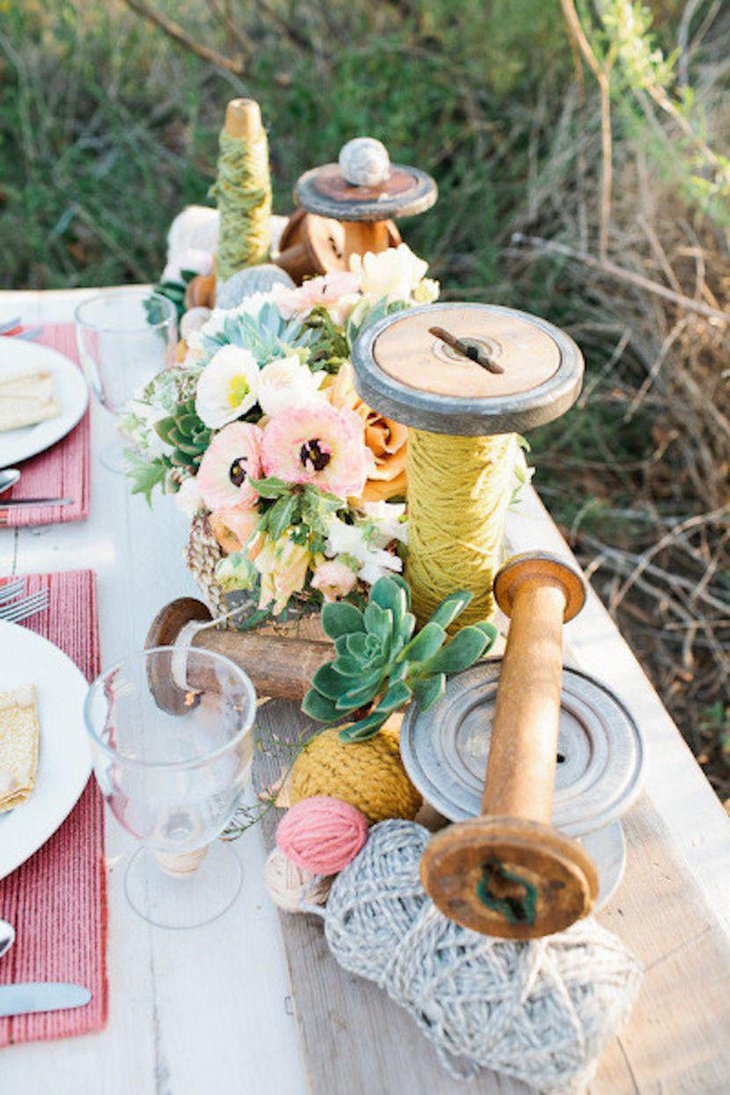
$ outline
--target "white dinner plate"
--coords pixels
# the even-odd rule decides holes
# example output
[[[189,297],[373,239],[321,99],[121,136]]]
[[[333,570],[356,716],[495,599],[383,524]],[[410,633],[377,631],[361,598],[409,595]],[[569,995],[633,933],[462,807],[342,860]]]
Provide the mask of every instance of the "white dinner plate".
[[[3,372],[17,367],[41,366],[49,369],[54,375],[56,397],[61,413],[56,417],[34,425],[13,430],[0,432],[0,467],[8,467],[25,460],[47,449],[68,434],[83,416],[88,403],[88,387],[81,369],[68,358],[55,350],[13,337],[0,337],[0,385]]]
[[[83,707],[88,685],[79,668],[61,651],[49,641],[22,626],[0,621],[0,692],[34,683],[40,726],[40,742],[38,772],[34,790],[26,802],[7,813],[0,814],[0,879],[4,878],[38,850],[52,835],[68,815],[84,789],[91,770],[91,757],[83,720]]]

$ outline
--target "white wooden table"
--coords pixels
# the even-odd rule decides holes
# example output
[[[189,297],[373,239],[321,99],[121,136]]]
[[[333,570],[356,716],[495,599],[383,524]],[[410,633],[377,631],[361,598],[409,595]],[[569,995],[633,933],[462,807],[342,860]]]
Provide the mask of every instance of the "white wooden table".
[[[308,1075],[324,1095],[339,1095],[345,1089],[323,1069],[310,1069],[302,1056],[278,916],[262,883],[263,848],[256,828],[235,844],[246,874],[239,901],[218,923],[194,931],[177,933],[151,928],[129,910],[122,892],[123,857],[130,847],[112,817],[108,820],[107,849],[110,868],[109,974],[110,1006],[108,1029],[101,1034],[7,1048],[0,1055],[0,1095],[50,1090],[56,1095],[291,1095],[309,1090]],[[595,595],[567,632],[567,658],[606,682],[630,708],[647,738],[648,758],[644,795],[631,814],[628,879],[600,918],[634,947],[638,938],[648,968],[642,1004],[625,1035],[605,1053],[594,1092],[697,1093],[730,1091],[730,822],[671,719]],[[0,530],[0,575],[92,568],[98,580],[103,665],[141,646],[153,614],[171,598],[197,592],[180,559],[186,524],[169,499],[157,499],[151,512],[141,497],[132,497],[124,480],[93,464],[91,515],[85,522],[23,530]],[[46,293],[0,293],[0,317],[20,314],[26,324],[71,321],[74,305],[90,290]],[[513,550],[541,547],[567,555],[569,550],[532,491],[507,527]],[[406,1095],[417,1089],[400,1081],[348,1085],[348,1094],[368,1090],[371,1095]],[[104,411],[92,407],[94,448],[107,441],[113,426]],[[497,1079],[478,1088],[509,1093],[525,1089]]]

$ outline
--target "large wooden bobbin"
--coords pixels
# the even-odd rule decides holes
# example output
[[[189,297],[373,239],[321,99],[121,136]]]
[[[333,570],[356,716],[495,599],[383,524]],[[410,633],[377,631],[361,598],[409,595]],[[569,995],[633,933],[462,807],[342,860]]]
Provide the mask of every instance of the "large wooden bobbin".
[[[420,214],[430,208],[438,198],[436,182],[426,173],[416,168],[399,164],[389,164],[387,176],[375,185],[358,185],[348,180],[339,163],[330,163],[312,169],[301,176],[295,187],[295,197],[300,209],[291,219],[282,237],[277,263],[299,282],[306,276],[349,269],[352,254],[378,253],[398,244],[402,241],[393,218]]]
[[[474,599],[459,622],[473,622],[493,613],[492,583],[500,560],[503,522],[515,485],[514,470],[518,456],[517,435],[557,418],[570,408],[581,390],[583,358],[575,343],[562,331],[538,317],[503,307],[471,303],[425,305],[386,318],[364,331],[353,348],[354,382],[362,399],[380,413],[409,427],[408,484],[409,550],[406,575],[411,586],[414,613],[422,623],[456,586],[470,591]]]
[[[188,703],[185,690],[216,691],[216,682],[195,667],[191,676],[186,665],[186,654],[189,649],[213,651],[228,658],[245,671],[259,696],[300,702],[310,687],[312,678],[319,668],[332,657],[333,649],[330,642],[284,637],[269,633],[220,630],[212,626],[200,627],[212,622],[211,613],[202,602],[193,598],[180,598],[163,607],[152,622],[145,643],[146,648],[172,647],[169,665],[163,669],[159,659],[155,666],[155,678],[150,683],[158,704],[170,713],[183,713]]]
[[[500,607],[512,618],[498,691],[482,805],[482,816],[454,824],[436,835],[427,846],[420,868],[423,885],[437,906],[454,921],[485,934],[518,939],[536,938],[562,930],[592,911],[599,887],[594,862],[579,843],[551,825],[558,733],[562,668],[562,626],[579,612],[586,598],[581,574],[554,557],[536,552],[513,558],[497,575],[494,588]]]

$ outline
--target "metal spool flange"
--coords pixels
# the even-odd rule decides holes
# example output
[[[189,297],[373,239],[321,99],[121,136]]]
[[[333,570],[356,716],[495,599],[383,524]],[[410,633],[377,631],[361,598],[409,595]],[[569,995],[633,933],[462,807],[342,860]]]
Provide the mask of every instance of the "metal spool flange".
[[[624,813],[637,794],[645,750],[640,732],[629,712],[605,686],[581,671],[565,668],[563,674],[559,738],[552,824],[570,836],[581,837],[609,825]],[[452,822],[479,815],[501,662],[497,659],[482,663],[449,679],[443,699],[428,712],[420,712],[415,704],[408,709],[401,732],[401,751],[404,764],[413,783],[432,806]]]

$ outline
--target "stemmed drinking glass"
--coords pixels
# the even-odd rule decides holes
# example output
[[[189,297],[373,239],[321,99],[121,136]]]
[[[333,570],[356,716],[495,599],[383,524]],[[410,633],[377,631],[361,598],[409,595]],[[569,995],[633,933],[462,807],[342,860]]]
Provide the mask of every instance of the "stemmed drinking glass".
[[[245,787],[251,769],[256,695],[248,676],[229,659],[206,650],[188,650],[179,666],[180,652],[168,646],[138,652],[100,676],[90,687],[85,706],[86,725],[91,739],[95,775],[102,792],[118,822],[142,843],[129,862],[124,885],[130,904],[146,921],[169,928],[193,927],[218,918],[233,903],[240,889],[242,873],[238,857],[229,844],[216,839],[233,816]]]
[[[172,302],[162,295],[141,287],[123,287],[102,292],[81,302],[75,310],[77,341],[81,362],[91,388],[101,405],[118,418],[125,412],[128,403],[140,387],[165,368],[174,363],[177,338],[177,321],[176,310]],[[125,466],[120,436],[100,452],[100,460],[107,469],[119,473],[124,472]]]

